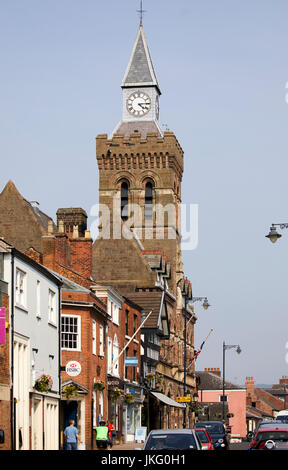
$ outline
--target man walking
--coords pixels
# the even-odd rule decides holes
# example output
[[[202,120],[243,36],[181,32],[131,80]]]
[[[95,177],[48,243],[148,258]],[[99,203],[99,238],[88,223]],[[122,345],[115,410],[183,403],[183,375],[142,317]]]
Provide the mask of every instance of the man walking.
[[[69,422],[69,426],[66,427],[64,431],[64,437],[66,445],[66,450],[77,450],[77,442],[79,439],[79,433],[78,429],[74,426],[74,420],[70,420]]]
[[[107,449],[108,441],[108,434],[109,430],[107,426],[106,428],[106,424],[105,421],[100,421],[99,425],[96,429],[96,445],[98,449]]]

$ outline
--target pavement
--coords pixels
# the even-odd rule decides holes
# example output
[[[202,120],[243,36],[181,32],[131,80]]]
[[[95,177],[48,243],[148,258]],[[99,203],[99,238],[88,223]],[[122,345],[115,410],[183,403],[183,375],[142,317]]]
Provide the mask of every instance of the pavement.
[[[135,450],[135,448],[140,448],[142,449],[144,444],[142,443],[144,442],[139,443],[134,441],[135,442],[129,442],[122,444],[113,444],[112,451],[114,450],[118,451],[119,450]]]

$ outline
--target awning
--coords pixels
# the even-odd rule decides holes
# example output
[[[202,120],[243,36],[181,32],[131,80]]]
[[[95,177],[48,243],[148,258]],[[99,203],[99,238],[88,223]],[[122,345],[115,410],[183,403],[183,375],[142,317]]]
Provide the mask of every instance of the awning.
[[[186,408],[186,405],[184,404],[178,403],[169,397],[159,392],[151,392],[151,394],[155,396],[158,399],[167,405],[179,408]]]

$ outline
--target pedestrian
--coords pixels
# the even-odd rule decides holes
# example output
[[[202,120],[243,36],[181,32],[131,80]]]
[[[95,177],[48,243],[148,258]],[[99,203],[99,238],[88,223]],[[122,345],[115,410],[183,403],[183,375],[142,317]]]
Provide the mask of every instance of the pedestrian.
[[[78,439],[80,443],[81,442],[79,438],[79,433],[78,429],[73,425],[75,424],[74,420],[70,420],[69,422],[69,426],[66,427],[64,431],[64,437],[66,445],[66,447],[65,445],[66,450],[77,450],[77,445]]]
[[[113,442],[115,431],[113,424],[108,420],[107,425],[106,425],[109,431],[108,435],[109,437],[109,443],[110,449],[112,448],[113,444]]]
[[[98,449],[107,449],[108,441],[108,436],[109,430],[107,426],[106,425],[105,421],[101,421],[100,420],[99,425],[96,429],[96,445]]]

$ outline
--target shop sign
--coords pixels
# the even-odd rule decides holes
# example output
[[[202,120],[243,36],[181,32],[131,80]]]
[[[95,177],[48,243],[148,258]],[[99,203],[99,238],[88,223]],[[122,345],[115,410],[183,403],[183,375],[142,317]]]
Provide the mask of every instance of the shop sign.
[[[78,376],[81,372],[81,365],[79,362],[75,361],[69,361],[66,365],[65,370],[68,375],[73,377]]]
[[[138,358],[136,357],[126,357],[125,360],[125,367],[129,366],[136,367],[138,366]]]
[[[190,403],[191,401],[191,396],[185,396],[183,397],[176,397],[176,402],[181,403]]]

